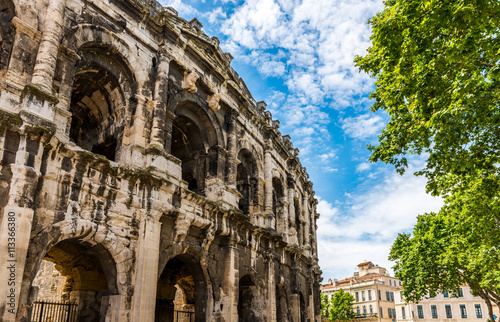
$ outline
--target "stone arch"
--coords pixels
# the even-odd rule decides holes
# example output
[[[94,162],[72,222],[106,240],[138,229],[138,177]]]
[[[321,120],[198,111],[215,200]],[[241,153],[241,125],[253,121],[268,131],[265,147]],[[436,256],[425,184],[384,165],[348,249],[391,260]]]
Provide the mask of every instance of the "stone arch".
[[[240,140],[238,140],[236,147],[236,151],[240,151],[244,149],[244,150],[248,150],[252,156],[255,160],[256,164],[257,173],[259,177],[263,176],[264,170],[263,171],[264,165],[263,153],[260,149],[258,150],[259,147],[250,143],[248,140],[244,139]]]
[[[186,252],[171,256],[167,260],[161,261],[166,264],[160,266],[160,273],[158,276],[157,297],[155,313],[155,321],[173,321],[175,314],[175,300],[179,289],[181,289],[187,305],[191,305],[194,313],[194,321],[208,321],[210,313],[208,309],[211,303],[211,287],[206,269],[199,263],[199,253],[187,246]],[[191,311],[188,307],[187,312]]]
[[[4,81],[10,58],[13,42],[14,41],[13,36],[10,32],[12,22],[17,12],[16,8],[16,4],[10,0],[0,0],[0,52],[2,53],[0,56],[0,81]]]
[[[224,142],[226,142],[222,129],[222,125],[213,111],[208,107],[208,103],[195,93],[190,93],[186,91],[180,91],[170,96],[167,105],[167,110],[175,115],[179,112],[179,106],[188,106],[192,107],[192,111],[207,122],[207,126],[209,122],[213,132],[213,138],[210,138],[210,141],[225,148]]]
[[[259,205],[259,170],[258,163],[255,158],[253,153],[249,150],[245,148],[239,150],[237,157],[237,166],[236,187],[242,196],[239,201],[239,209],[246,213],[253,213]]]
[[[131,282],[131,277],[126,273],[130,271],[130,261],[133,253],[106,227],[86,220],[76,219],[71,221],[63,221],[54,225],[49,229],[44,230],[31,239],[27,254],[20,297],[20,306],[26,305],[30,306],[31,302],[35,300],[32,287],[33,281],[44,258],[52,256],[52,261],[61,266],[60,260],[56,258],[57,254],[89,252],[90,258],[95,257],[102,268],[97,268],[97,275],[104,274],[108,292],[100,294],[107,296],[120,295],[127,296]],[[78,285],[87,282],[88,277],[82,270],[72,269],[73,277]],[[119,308],[110,307],[105,315]],[[80,264],[85,266],[85,258],[79,258]],[[106,306],[108,299],[100,301],[101,305]],[[97,291],[97,289],[89,289],[85,291]],[[84,310],[88,307],[80,307],[79,310]],[[85,306],[85,300],[79,304]],[[76,286],[83,290],[82,286]]]
[[[148,73],[146,72],[149,68],[143,62],[130,47],[124,39],[113,32],[103,27],[90,24],[79,24],[71,29],[67,35],[62,39],[62,44],[69,49],[75,52],[79,52],[82,47],[90,43],[96,43],[105,44],[109,49],[109,53],[120,56],[122,61],[126,64],[127,68],[135,76],[133,77],[137,82],[137,87],[142,89],[142,85],[147,81]]]
[[[176,99],[169,101],[175,103],[175,108],[173,111],[175,118],[173,121],[171,135],[171,145],[167,147],[172,155],[181,160],[182,176],[182,180],[187,181],[188,189],[204,196],[207,179],[221,175],[219,170],[222,160],[219,153],[223,140],[219,125],[210,112],[206,112],[199,97],[194,96],[189,99],[176,100]]]
[[[137,84],[134,73],[123,56],[107,44],[102,42],[86,42],[79,47],[78,52],[81,58],[76,66],[76,70],[71,98],[70,109],[72,116],[70,132],[70,139],[76,144],[89,151],[106,156],[109,160],[116,161],[120,160],[118,152],[121,146],[125,129],[133,118],[132,117],[137,89]]]
[[[262,321],[262,314],[266,305],[265,298],[262,293],[265,288],[263,281],[254,270],[245,270],[240,275],[238,290],[238,321]]]

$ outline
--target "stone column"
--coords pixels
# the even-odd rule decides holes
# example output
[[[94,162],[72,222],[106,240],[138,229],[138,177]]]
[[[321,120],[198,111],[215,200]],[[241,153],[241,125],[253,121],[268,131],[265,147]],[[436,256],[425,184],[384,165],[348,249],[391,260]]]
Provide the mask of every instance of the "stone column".
[[[222,315],[223,321],[238,321],[238,305],[239,283],[239,260],[238,251],[235,245],[235,242],[232,238],[228,245],[224,249],[225,256],[223,285],[222,286],[221,303],[223,306]]]
[[[288,190],[288,201],[289,205],[288,209],[289,219],[289,224],[291,227],[295,227],[295,208],[294,201],[295,195],[294,176],[291,172],[290,174],[289,172],[287,180]]]
[[[148,103],[146,98],[140,95],[134,95],[137,100],[137,104],[134,118],[134,122],[133,129],[131,135],[133,139],[132,139],[130,143],[139,145],[144,146],[146,145],[146,139],[145,134],[147,118],[148,110],[151,104],[146,104]]]
[[[52,93],[52,83],[55,71],[59,47],[61,39],[65,8],[66,6],[66,0],[51,0],[47,9],[45,21],[44,22],[42,35],[38,51],[32,79],[32,83],[47,93]]]
[[[303,206],[304,232],[303,236],[304,240],[304,249],[307,251],[305,252],[307,256],[309,255],[310,245],[310,221],[309,204],[307,195],[304,195],[303,200]]]
[[[164,132],[165,138],[165,142],[164,146],[165,150],[169,153],[171,153],[172,137],[173,123],[175,118],[175,114],[172,112],[167,110],[165,114],[165,124],[164,128],[165,128]]]
[[[168,78],[170,62],[170,57],[165,46],[162,46],[159,51],[158,65],[157,69],[155,86],[154,97],[155,105],[154,109],[152,130],[151,131],[150,144],[160,146],[158,147],[164,148],[165,142],[165,128],[166,108],[168,96]]]
[[[69,138],[69,134],[71,122],[71,114],[70,109],[72,89],[76,70],[76,65],[80,58],[76,52],[66,48],[64,46],[60,52],[62,57],[59,66],[62,70],[62,80],[60,86],[58,98],[59,98],[59,102],[56,107],[55,117],[54,120],[57,126],[57,131]]]
[[[301,321],[300,302],[300,295],[298,294],[292,294],[290,295],[291,301],[291,311],[292,321]]]
[[[2,87],[0,98],[0,106],[4,109],[16,113],[20,111],[21,107],[19,103],[24,87],[27,81],[27,77],[31,76],[32,69],[25,65],[34,63],[34,58],[27,61],[23,58],[25,52],[35,51],[32,48],[36,48],[41,37],[41,33],[15,16],[12,20],[11,28],[15,29],[15,33],[11,52],[7,70]]]
[[[266,226],[270,227],[272,223],[267,220],[269,216],[275,216],[272,211],[273,196],[272,173],[272,154],[271,156],[272,143],[270,138],[267,138],[265,145],[264,168],[265,192],[265,208]],[[269,228],[274,228],[273,226]],[[273,219],[276,220],[276,218]]]
[[[294,174],[289,173],[287,182],[288,186],[288,203],[289,203],[288,207],[289,229],[288,228],[289,234],[289,244],[298,244],[296,225],[295,218],[295,202],[294,204],[295,193]]]
[[[268,318],[267,321],[272,322],[276,321],[276,285],[275,268],[275,264],[273,256],[270,256],[268,264],[268,268],[267,291],[267,300],[266,302]]]
[[[7,203],[5,207],[0,225],[0,321],[8,322],[15,321],[16,314],[26,314],[26,305],[29,289],[22,286],[23,277],[27,253],[30,242],[30,235],[34,212],[32,204],[36,196],[36,188],[40,174],[39,169],[43,150],[42,146],[47,137],[38,138],[37,141],[28,142],[29,133],[25,133],[21,137],[18,151],[14,163],[3,167],[10,167],[12,175]],[[38,148],[33,148],[34,143],[38,143]]]
[[[154,321],[155,317],[155,311],[158,277],[159,249],[160,245],[161,227],[160,222],[150,217],[146,217],[141,222],[140,232],[138,247],[138,257],[136,267],[136,277],[132,311],[133,321]]]
[[[289,224],[289,214],[288,210],[289,205],[288,194],[287,184],[285,181],[282,187],[283,191],[283,195],[280,201],[282,206],[281,213],[280,224],[278,228],[279,232],[281,232],[287,242],[288,242],[288,234],[289,228],[288,230]]]
[[[230,188],[236,189],[237,166],[236,161],[237,156],[236,145],[237,136],[236,129],[236,121],[238,114],[237,110],[232,110],[230,116],[229,115],[228,133],[227,152],[228,150],[227,158],[226,171],[227,179],[227,183]]]

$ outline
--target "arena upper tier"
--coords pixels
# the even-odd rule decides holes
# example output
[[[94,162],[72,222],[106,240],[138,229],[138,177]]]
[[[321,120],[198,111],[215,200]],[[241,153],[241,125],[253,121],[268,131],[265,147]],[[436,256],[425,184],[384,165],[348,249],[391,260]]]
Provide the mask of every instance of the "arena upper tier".
[[[196,321],[320,321],[319,285],[321,272],[318,266],[316,237],[317,203],[307,173],[300,163],[289,136],[279,134],[279,121],[273,120],[264,102],[255,102],[242,80],[230,66],[232,55],[222,52],[217,38],[207,36],[196,18],[186,22],[173,8],[164,8],[153,0],[0,0],[0,158],[0,321],[27,321],[34,303],[42,292],[32,283],[44,261],[52,262],[66,282],[60,299],[77,302],[79,321],[171,321],[182,312],[193,315]]]

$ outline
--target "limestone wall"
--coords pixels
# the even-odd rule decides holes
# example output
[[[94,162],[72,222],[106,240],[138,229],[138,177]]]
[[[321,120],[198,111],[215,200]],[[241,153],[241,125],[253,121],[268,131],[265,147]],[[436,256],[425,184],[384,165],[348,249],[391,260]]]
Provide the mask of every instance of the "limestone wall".
[[[288,321],[319,320],[319,271],[316,241],[316,201],[311,183],[288,136],[280,134],[278,121],[273,119],[264,102],[255,102],[242,80],[230,65],[232,56],[220,50],[218,38],[206,36],[198,19],[186,21],[172,8],[162,8],[157,2],[141,1],[20,0],[12,2],[0,1],[5,17],[0,16],[3,52],[0,61],[0,146],[1,160],[0,183],[0,283],[9,284],[8,260],[16,259],[13,289],[0,287],[1,299],[13,294],[14,301],[0,302],[0,315],[5,322],[28,316],[35,292],[31,285],[44,257],[54,262],[69,282],[66,286],[70,299],[79,302],[79,315],[99,316],[108,321],[160,321],[174,312],[175,286],[183,289],[196,314],[196,321],[237,321],[243,314],[257,320]],[[10,246],[9,220],[15,222],[15,242]]]

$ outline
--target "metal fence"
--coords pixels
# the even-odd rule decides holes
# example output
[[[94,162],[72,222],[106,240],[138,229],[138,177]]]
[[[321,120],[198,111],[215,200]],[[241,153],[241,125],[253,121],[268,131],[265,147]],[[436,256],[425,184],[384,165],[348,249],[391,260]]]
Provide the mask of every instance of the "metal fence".
[[[51,302],[49,301],[35,301],[32,307],[31,314],[29,321],[32,322],[76,322],[78,315],[77,304],[75,303]]]
[[[194,322],[195,320],[195,312],[187,311],[176,311],[178,310],[174,311],[174,321],[177,322]]]

